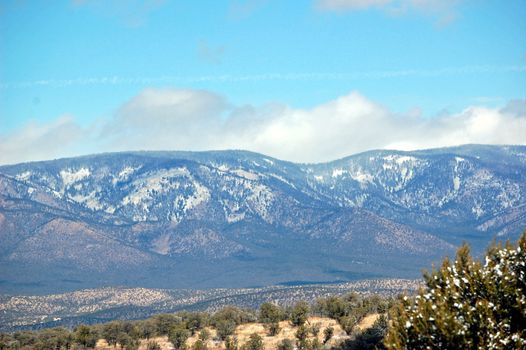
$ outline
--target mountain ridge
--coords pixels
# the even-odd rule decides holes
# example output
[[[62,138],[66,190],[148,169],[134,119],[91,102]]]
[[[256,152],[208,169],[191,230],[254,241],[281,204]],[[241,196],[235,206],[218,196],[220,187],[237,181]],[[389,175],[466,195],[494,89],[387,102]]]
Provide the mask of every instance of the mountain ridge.
[[[494,237],[515,238],[526,225],[526,146],[465,145],[457,147],[416,151],[368,151],[326,163],[298,164],[247,151],[213,151],[207,152],[161,151],[121,152],[0,166],[0,238],[4,244],[0,252],[0,289],[8,291],[57,291],[117,284],[121,285],[169,288],[221,287],[239,287],[302,281],[344,281],[366,277],[416,277],[424,267],[453,251],[453,247],[465,239],[480,250]],[[60,280],[81,281],[76,284]]]

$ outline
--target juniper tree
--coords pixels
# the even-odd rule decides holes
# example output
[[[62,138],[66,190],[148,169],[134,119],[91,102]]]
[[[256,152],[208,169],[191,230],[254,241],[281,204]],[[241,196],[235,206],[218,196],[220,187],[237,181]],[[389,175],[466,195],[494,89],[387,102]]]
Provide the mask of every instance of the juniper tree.
[[[413,298],[404,297],[394,315],[393,323],[384,342],[388,349],[432,349],[436,348],[489,349],[526,349],[526,264],[526,231],[515,247],[508,243],[504,246],[493,243],[487,251],[484,264],[472,258],[468,246],[464,245],[458,250],[455,261],[445,259],[440,267],[425,275],[425,287]]]

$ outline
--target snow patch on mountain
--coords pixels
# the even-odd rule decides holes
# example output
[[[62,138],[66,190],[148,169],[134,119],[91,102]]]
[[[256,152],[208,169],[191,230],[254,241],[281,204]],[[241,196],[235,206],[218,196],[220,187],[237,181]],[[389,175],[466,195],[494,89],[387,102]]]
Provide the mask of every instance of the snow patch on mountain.
[[[331,177],[336,178],[342,176],[346,171],[342,170],[344,169],[338,168],[340,169],[333,169]]]
[[[116,185],[117,183],[127,181],[131,175],[141,168],[140,166],[133,168],[135,167],[126,166],[121,170],[117,176],[113,177],[112,181],[113,185]]]
[[[231,172],[237,175],[246,179],[254,181],[259,179],[259,175],[255,173],[241,169],[234,169],[236,170],[232,170]]]
[[[74,195],[70,195],[69,198],[77,203],[85,205],[88,208],[92,210],[101,210],[105,207],[100,203],[97,197],[97,191],[93,191],[86,195],[78,194]]]
[[[373,183],[374,181],[374,177],[370,174],[363,171],[364,170],[360,168],[355,171],[350,173],[351,178],[360,183],[364,185],[368,183]]]
[[[15,178],[20,181],[28,181],[32,175],[32,172],[28,171],[26,171],[16,175]]]
[[[249,186],[251,193],[247,198],[247,202],[250,208],[261,217],[264,221],[271,223],[273,222],[272,216],[270,214],[270,208],[275,197],[273,193],[270,188],[262,184],[257,184]]]
[[[205,202],[207,202],[210,198],[210,192],[207,187],[202,185],[197,182],[193,182],[194,192],[189,196],[185,200],[185,202],[182,207],[184,212],[194,208]]]
[[[64,187],[67,187],[73,184],[90,176],[91,172],[89,168],[88,168],[83,167],[75,171],[75,170],[70,169],[65,169],[60,171],[60,175]]]
[[[177,189],[180,185],[180,183],[176,181],[171,181],[175,178],[189,176],[191,175],[187,168],[184,167],[178,168],[165,169],[150,173],[148,177],[144,178],[142,177],[132,182],[132,186],[134,187],[134,191],[127,195],[122,201],[122,205],[132,205],[137,206],[141,204],[141,203],[150,199],[158,194],[166,192],[172,189]]]

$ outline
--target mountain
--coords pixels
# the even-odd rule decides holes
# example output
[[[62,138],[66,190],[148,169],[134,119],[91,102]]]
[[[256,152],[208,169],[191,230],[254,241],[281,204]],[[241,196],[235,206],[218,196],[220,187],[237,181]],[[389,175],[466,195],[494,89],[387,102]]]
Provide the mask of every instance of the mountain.
[[[2,166],[0,172],[0,287],[3,292],[45,293],[113,285],[133,287],[172,288],[250,287],[274,284],[295,284],[389,277],[412,278],[420,275],[420,270],[454,251],[454,246],[466,239],[477,251],[495,237],[515,239],[526,226],[526,146],[465,145],[460,147],[407,152],[381,150],[367,152],[323,164],[296,164],[245,151],[189,152],[125,152]]]

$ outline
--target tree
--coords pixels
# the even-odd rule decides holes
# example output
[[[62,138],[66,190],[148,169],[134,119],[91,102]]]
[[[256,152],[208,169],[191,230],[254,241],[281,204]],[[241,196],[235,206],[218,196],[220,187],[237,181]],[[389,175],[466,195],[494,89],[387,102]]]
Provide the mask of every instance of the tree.
[[[203,329],[199,334],[199,339],[205,342],[209,339],[211,335],[209,331],[207,329]]]
[[[524,232],[517,245],[513,246],[508,243],[504,246],[493,243],[487,251],[484,264],[472,258],[467,245],[463,245],[457,252],[455,261],[451,262],[446,258],[439,269],[425,275],[425,287],[413,298],[404,297],[397,308],[394,319],[384,343],[388,349],[441,348],[486,349],[526,349],[526,260],[526,232]]]
[[[98,336],[96,332],[90,327],[86,325],[81,325],[77,327],[76,328],[74,332],[74,341],[79,344],[83,346],[84,348],[91,347],[95,347],[97,341]]]
[[[192,350],[207,350],[208,348],[204,340],[198,339],[194,344],[192,347]]]
[[[339,323],[344,331],[349,335],[351,335],[353,331],[355,326],[358,324],[359,320],[357,316],[353,314],[351,315],[342,317],[339,319]],[[362,315],[360,315],[360,318],[362,318]]]
[[[296,303],[292,310],[291,315],[291,321],[294,325],[299,326],[303,325],[307,319],[309,314],[310,308],[308,303],[304,301],[299,301],[301,302]]]
[[[38,339],[37,334],[34,333],[29,331],[22,331],[18,332],[15,332],[13,336],[17,343],[20,347],[28,347],[32,346],[36,343]]]
[[[53,328],[51,329],[46,329],[40,332],[37,339],[36,343],[33,345],[33,349],[40,350],[56,349],[69,348],[73,342],[73,337],[70,332],[66,329],[62,328]]]
[[[156,330],[157,334],[162,335],[168,335],[170,330],[175,326],[180,323],[182,322],[181,317],[171,314],[159,314],[154,317],[154,321],[156,326]]]
[[[294,348],[294,344],[290,339],[284,338],[277,346],[277,350],[293,350]]]
[[[118,321],[113,321],[103,326],[102,335],[109,345],[113,345],[115,347],[117,343],[117,339],[120,332],[121,334],[121,323]]]
[[[316,306],[322,315],[338,320],[340,318],[346,315],[347,308],[346,304],[342,299],[338,297],[333,296],[325,299],[319,300]]]
[[[268,330],[269,335],[273,336],[279,333],[280,329],[279,322],[282,318],[283,314],[280,308],[272,303],[267,302],[260,305],[259,317],[259,321],[265,324]]]
[[[263,323],[268,323],[279,322],[282,318],[282,312],[280,308],[276,305],[269,302],[264,302],[266,303],[261,304],[259,311],[259,321]]]
[[[131,337],[130,336],[130,340],[126,347],[126,350],[138,350],[140,345],[140,341],[139,339],[135,339]]]
[[[155,323],[152,319],[148,319],[148,320],[143,321],[138,324],[139,334],[144,338],[148,340],[156,335],[156,332],[157,328]]]
[[[208,314],[200,312],[199,313],[193,312],[192,313],[188,313],[187,312],[186,317],[183,318],[186,323],[186,327],[191,333],[193,335],[199,330],[206,326],[208,323]]]
[[[302,325],[298,327],[298,328],[295,335],[297,340],[297,348],[300,350],[304,350],[308,348],[308,332],[307,328],[303,325]]]
[[[181,325],[173,326],[169,333],[169,340],[173,345],[175,349],[184,349],[185,347],[186,340],[190,337],[191,333],[190,331],[185,328]]]
[[[221,320],[216,323],[217,334],[220,339],[223,340],[227,337],[233,334],[236,328],[236,325],[234,321],[230,320]]]
[[[226,306],[219,311],[214,314],[211,319],[211,324],[215,326],[215,323],[222,320],[229,320],[235,322],[236,326],[243,323],[254,322],[258,319],[257,318],[253,310],[249,310],[243,309],[233,306]]]
[[[254,333],[252,334],[251,334],[249,339],[247,343],[243,346],[243,350],[263,350],[263,342],[262,337],[257,334],[258,333]]]

